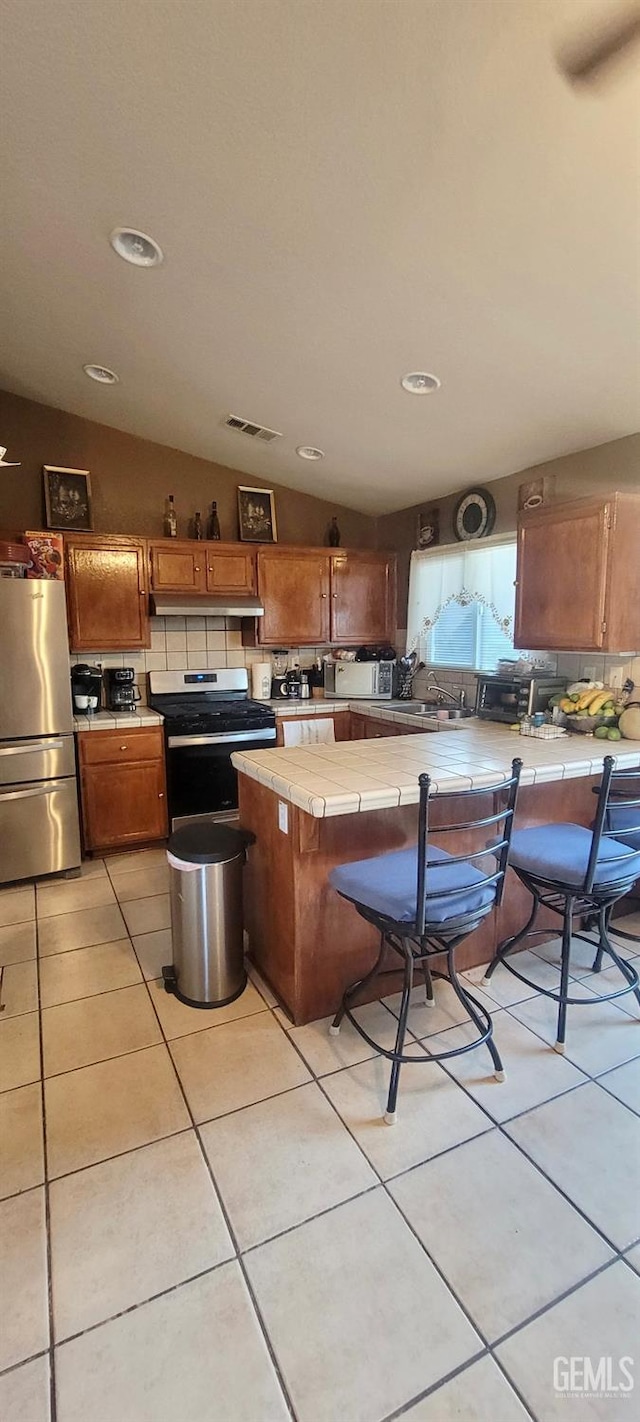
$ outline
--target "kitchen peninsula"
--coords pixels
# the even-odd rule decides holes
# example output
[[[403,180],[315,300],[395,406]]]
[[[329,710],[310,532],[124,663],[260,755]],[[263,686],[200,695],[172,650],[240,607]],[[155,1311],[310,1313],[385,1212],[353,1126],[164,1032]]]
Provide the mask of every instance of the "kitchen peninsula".
[[[328,875],[333,866],[398,849],[415,841],[419,773],[428,772],[434,786],[429,819],[437,842],[437,827],[456,820],[456,800],[436,798],[448,791],[493,785],[509,775],[512,758],[519,756],[524,764],[516,818],[518,827],[565,820],[590,825],[593,815],[593,786],[598,782],[607,748],[593,738],[570,736],[548,741],[520,736],[504,727],[476,722],[415,735],[233,754],[239,777],[240,822],[257,837],[248,854],[245,888],[245,920],[249,934],[251,957],[287,1007],[296,1025],[333,1013],[347,984],[368,971],[378,947],[375,931],[329,886]],[[496,945],[525,922],[527,895],[512,873],[508,874],[503,904],[462,947],[458,962],[463,968],[489,960]],[[621,742],[615,756],[618,768],[640,767],[640,741]],[[460,835],[455,848],[450,834],[445,847],[455,853],[473,847]],[[479,812],[492,813],[492,795],[477,801]],[[556,932],[557,920],[549,916],[547,922]]]

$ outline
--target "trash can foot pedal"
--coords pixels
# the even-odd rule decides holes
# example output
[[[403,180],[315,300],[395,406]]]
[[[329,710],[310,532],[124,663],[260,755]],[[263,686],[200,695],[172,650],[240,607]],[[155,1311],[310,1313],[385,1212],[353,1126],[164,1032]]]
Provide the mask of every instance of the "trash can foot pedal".
[[[165,991],[171,994],[176,994],[177,990],[177,978],[173,965],[162,967],[162,975]]]

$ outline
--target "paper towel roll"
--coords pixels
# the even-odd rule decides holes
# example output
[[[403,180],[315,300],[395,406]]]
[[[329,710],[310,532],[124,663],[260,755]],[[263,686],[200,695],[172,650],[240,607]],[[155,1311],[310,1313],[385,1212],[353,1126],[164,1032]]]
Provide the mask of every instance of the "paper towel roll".
[[[251,669],[252,694],[253,698],[259,700],[269,700],[271,693],[271,662],[260,662],[258,663],[253,663]]]

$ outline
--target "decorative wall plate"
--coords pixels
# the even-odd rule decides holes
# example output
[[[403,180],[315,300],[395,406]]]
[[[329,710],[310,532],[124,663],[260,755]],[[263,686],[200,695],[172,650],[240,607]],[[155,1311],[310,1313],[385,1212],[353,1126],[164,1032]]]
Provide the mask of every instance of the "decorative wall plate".
[[[496,513],[495,501],[489,491],[483,488],[472,488],[465,492],[456,505],[453,516],[453,528],[456,538],[461,541],[466,541],[489,536],[495,523]]]

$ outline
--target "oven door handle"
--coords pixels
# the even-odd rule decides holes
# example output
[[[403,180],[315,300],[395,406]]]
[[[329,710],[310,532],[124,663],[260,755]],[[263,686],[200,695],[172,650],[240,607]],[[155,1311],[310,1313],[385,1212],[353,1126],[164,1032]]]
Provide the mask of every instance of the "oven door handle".
[[[255,741],[276,741],[276,729],[272,727],[249,732],[245,731],[222,733],[218,735],[183,736],[168,736],[168,749],[178,749],[190,746],[196,746],[217,745],[247,743]]]

